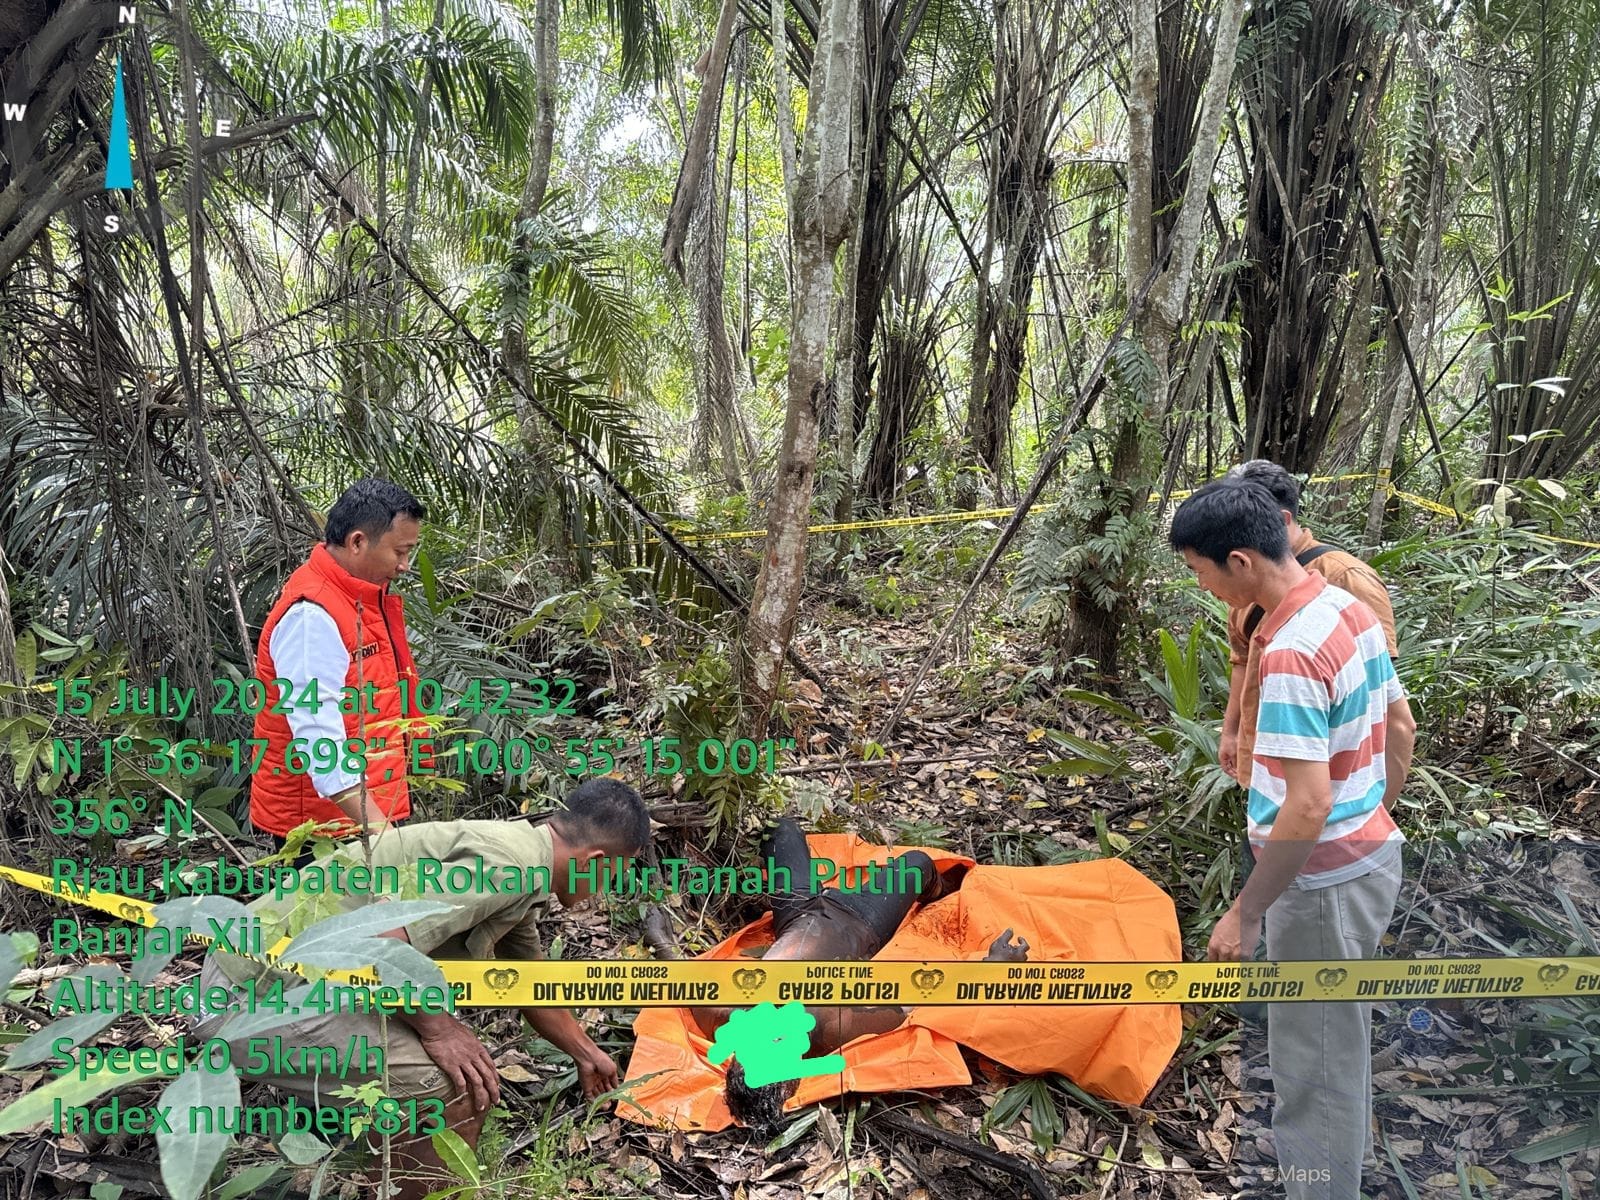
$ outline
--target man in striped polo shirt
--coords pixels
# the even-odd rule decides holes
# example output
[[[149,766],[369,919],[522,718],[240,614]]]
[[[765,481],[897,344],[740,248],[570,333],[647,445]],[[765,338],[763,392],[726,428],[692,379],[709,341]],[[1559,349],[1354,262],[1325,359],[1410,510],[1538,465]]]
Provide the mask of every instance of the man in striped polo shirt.
[[[1409,772],[1416,725],[1393,666],[1382,627],[1363,602],[1301,566],[1291,554],[1280,506],[1268,491],[1248,480],[1223,479],[1198,489],[1175,513],[1168,541],[1194,572],[1201,587],[1232,606],[1260,605],[1265,614],[1252,636],[1259,650],[1260,713],[1250,773],[1247,825],[1257,864],[1242,892],[1214,929],[1207,955],[1213,961],[1241,961],[1254,951],[1264,921],[1269,958],[1277,961],[1372,958],[1393,914],[1401,882],[1401,834],[1388,813]],[[1290,1200],[1358,1200],[1363,1163],[1371,1160],[1371,1006],[1367,1002],[1269,1004],[1268,1053],[1275,1095],[1272,1127],[1283,1193]]]

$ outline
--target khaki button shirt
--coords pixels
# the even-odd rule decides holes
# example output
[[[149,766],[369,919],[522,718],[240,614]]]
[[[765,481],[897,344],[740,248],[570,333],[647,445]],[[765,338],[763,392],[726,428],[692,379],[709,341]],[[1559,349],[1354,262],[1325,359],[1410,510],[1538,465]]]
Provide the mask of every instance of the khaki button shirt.
[[[414,921],[404,928],[415,949],[436,958],[505,959],[543,958],[543,946],[536,923],[551,894],[546,891],[507,892],[478,887],[459,892],[441,892],[438,881],[448,878],[450,867],[459,867],[463,878],[484,868],[496,880],[507,866],[515,868],[526,878],[549,879],[553,872],[553,845],[551,828],[518,820],[466,820],[449,822],[426,822],[386,829],[372,841],[373,893],[343,894],[298,893],[260,896],[246,907],[262,920],[263,949],[269,949],[282,936],[295,936],[320,920],[373,903],[410,899],[450,904],[451,910]],[[237,984],[251,978],[268,983],[278,979],[291,986],[298,980],[294,975],[220,951],[213,956],[220,971]],[[381,867],[397,869],[401,891],[376,892]],[[366,862],[359,842],[347,843],[336,853],[347,866]],[[419,891],[420,865],[427,862],[430,872],[428,889]],[[301,868],[301,876],[318,869],[321,864]],[[542,874],[530,873],[529,868],[543,868]]]

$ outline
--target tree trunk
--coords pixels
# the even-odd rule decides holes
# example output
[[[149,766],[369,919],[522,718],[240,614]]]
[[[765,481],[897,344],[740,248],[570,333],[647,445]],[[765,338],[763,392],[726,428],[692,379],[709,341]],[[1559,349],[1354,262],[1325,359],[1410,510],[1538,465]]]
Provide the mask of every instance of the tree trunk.
[[[5,9],[0,11],[0,52],[5,52],[28,43],[38,34],[45,24],[51,8],[44,0],[9,0]]]
[[[8,582],[6,576],[9,568],[2,543],[0,546],[0,682],[22,686],[31,681],[22,679],[17,665],[15,637]],[[7,716],[14,715],[21,709],[14,697],[0,695],[0,715]]]
[[[787,0],[771,0],[770,6],[771,42],[773,54],[779,149],[779,162],[784,196],[792,201],[797,185],[798,172],[790,78],[788,66],[788,49],[786,19]],[[786,265],[790,255],[786,252],[784,256]]]
[[[904,71],[906,49],[917,32],[927,8],[926,4],[907,5],[904,0],[887,0],[880,18],[877,6],[863,6],[864,55],[862,72],[865,81],[861,122],[864,151],[859,187],[859,208],[854,220],[846,276],[848,291],[838,340],[839,378],[845,398],[835,436],[844,483],[834,517],[842,523],[852,518],[855,493],[855,452],[868,421],[875,364],[874,341],[887,287],[890,258],[889,231],[898,196],[898,175],[891,180],[890,156],[896,116],[893,104],[895,90]]]
[[[535,23],[536,113],[530,156],[530,166],[521,201],[521,209],[530,217],[539,214],[547,189],[553,154],[553,145],[559,84],[560,0],[537,0]]]
[[[931,227],[932,205],[922,209],[922,221],[912,222],[896,216],[889,235],[884,267],[885,276],[894,282],[886,294],[890,307],[880,315],[883,327],[878,341],[876,427],[863,476],[863,490],[882,508],[893,504],[905,482],[904,457],[909,437],[923,421],[936,395],[936,356],[941,327],[941,298],[929,282],[929,258],[935,254],[937,238]]]
[[[668,215],[663,240],[663,252],[669,267],[682,279],[685,275],[683,251],[687,239],[689,223],[701,191],[701,179],[713,160],[710,149],[720,128],[728,54],[739,0],[723,0],[719,21],[704,60],[705,65],[700,95]],[[786,69],[786,64],[779,64],[779,70]]]
[[[1342,404],[1343,363],[1351,327],[1365,337],[1367,312],[1351,315],[1351,278],[1361,243],[1359,183],[1366,146],[1391,72],[1381,53],[1383,36],[1370,14],[1345,0],[1267,0],[1253,12],[1258,48],[1241,83],[1249,122],[1252,159],[1245,221],[1247,266],[1239,281],[1242,325],[1241,371],[1248,408],[1248,455],[1270,459],[1291,471],[1310,471],[1320,455]]]
[[[824,247],[817,239],[796,239],[787,412],[777,476],[770,511],[765,557],[757,582],[746,633],[748,664],[746,694],[758,739],[764,736],[772,701],[776,697],[784,652],[791,639],[806,567],[808,517],[814,484],[819,433],[818,418],[824,387],[824,363],[832,287],[834,248]]]
[[[1423,126],[1406,183],[1407,201],[1401,204],[1400,254],[1391,259],[1405,278],[1393,281],[1411,299],[1409,321],[1413,344],[1423,352],[1431,343],[1431,328],[1437,303],[1436,269],[1441,251],[1445,216],[1446,162],[1436,116],[1441,80],[1431,70],[1413,34],[1411,41],[1417,69],[1425,74],[1427,91],[1421,114]],[[1375,551],[1381,542],[1383,514],[1389,497],[1388,484],[1395,463],[1400,437],[1415,400],[1415,390],[1404,360],[1398,333],[1391,320],[1387,369],[1380,399],[1390,397],[1386,423],[1373,448],[1372,473],[1375,477],[1362,543],[1368,552]]]
[[[982,456],[983,432],[988,416],[987,394],[992,336],[997,317],[997,298],[990,276],[999,234],[1000,193],[1005,136],[1003,119],[1008,74],[1011,70],[1004,31],[1009,7],[1007,0],[995,0],[994,83],[990,113],[989,181],[984,246],[978,276],[970,384],[966,422],[966,431],[972,462],[993,472],[995,467]]]
[[[692,215],[687,244],[689,263],[687,279],[692,296],[692,328],[696,344],[704,348],[704,353],[693,357],[696,392],[696,413],[691,458],[701,468],[709,465],[712,441],[716,442],[723,482],[730,495],[744,491],[736,428],[740,421],[737,395],[739,372],[736,351],[727,327],[725,296],[727,176],[720,181],[718,173],[707,169],[701,173],[700,193]],[[708,156],[714,163],[719,150],[715,134],[706,148]],[[729,171],[731,175],[737,137],[730,138]],[[736,111],[735,120],[744,118]]]
[[[983,419],[978,438],[978,453],[999,482],[1006,476],[1009,464],[1011,424],[1023,377],[1035,277],[1045,241],[1044,210],[1054,163],[1041,148],[1027,165],[1032,168],[1026,180],[1016,180],[1017,209],[1005,253],[1005,267],[1000,289],[1004,299],[993,333],[994,345],[990,366]]]
[[[839,307],[840,316],[837,340],[834,445],[840,484],[834,515],[835,522],[848,523],[853,517],[855,500],[856,444],[859,431],[857,413],[864,406],[865,396],[857,393],[858,378],[865,363],[858,360],[860,337],[862,268],[867,192],[865,181],[859,176],[843,275],[845,286]],[[852,535],[847,532],[840,535],[846,545]],[[865,117],[870,126],[874,115],[869,111]],[[865,317],[869,326],[875,313]]]
[[[1134,316],[1134,334],[1148,361],[1149,377],[1142,395],[1127,396],[1119,422],[1109,477],[1099,473],[1085,485],[1099,489],[1101,509],[1088,524],[1088,537],[1105,537],[1116,522],[1126,531],[1146,512],[1154,464],[1155,425],[1169,405],[1171,343],[1186,303],[1218,149],[1221,124],[1231,84],[1245,0],[1224,0],[1217,17],[1211,66],[1200,103],[1183,200],[1173,227],[1168,256]],[[1135,303],[1154,266],[1155,129],[1159,71],[1156,0],[1134,0],[1129,92],[1128,249],[1127,287],[1130,305]],[[1125,535],[1122,555],[1095,555],[1073,582],[1068,655],[1092,657],[1105,675],[1115,675],[1118,665],[1118,641],[1137,593],[1139,557],[1127,549]]]
[[[503,274],[505,291],[502,302],[501,356],[508,374],[519,385],[510,389],[510,402],[516,415],[520,442],[539,477],[552,478],[556,463],[540,419],[524,400],[523,389],[527,388],[529,360],[526,325],[531,298],[532,254],[537,238],[537,221],[547,193],[552,158],[556,92],[559,68],[560,0],[538,0],[536,15],[536,119],[528,169],[511,232],[511,255]],[[565,492],[558,488],[549,488],[540,506],[538,537],[542,544],[565,544],[567,525],[558,510]]]
[[[878,422],[863,474],[863,490],[877,504],[886,508],[894,502],[904,482],[903,456],[908,436],[922,423],[933,395],[930,360],[937,337],[937,317],[920,313],[899,327],[885,331],[880,341]]]
[[[854,186],[851,141],[859,76],[859,0],[829,0],[821,17],[808,94],[809,108],[795,190],[791,200],[793,275],[787,412],[777,478],[770,508],[766,552],[756,584],[745,634],[742,680],[748,719],[758,739],[765,735],[804,581],[808,518],[814,483],[818,440],[817,419],[823,386],[834,260],[849,224]]]

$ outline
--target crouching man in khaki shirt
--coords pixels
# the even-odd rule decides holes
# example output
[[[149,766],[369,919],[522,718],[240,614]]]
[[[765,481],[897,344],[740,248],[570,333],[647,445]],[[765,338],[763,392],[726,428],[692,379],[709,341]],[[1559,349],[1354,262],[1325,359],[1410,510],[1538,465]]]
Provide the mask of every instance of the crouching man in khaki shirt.
[[[551,893],[566,908],[587,900],[597,871],[584,871],[595,859],[631,859],[645,852],[650,839],[649,818],[637,792],[617,780],[602,777],[582,783],[545,824],[520,819],[437,822],[387,828],[371,839],[372,867],[397,867],[402,880],[418,878],[421,863],[438,879],[486,871],[498,879],[508,865],[534,880],[549,879],[549,893],[481,890],[441,894],[437,887],[417,897],[453,907],[382,935],[403,940],[434,959],[520,960],[544,957],[536,918]],[[486,1116],[499,1097],[499,1077],[489,1052],[469,1026],[453,1014],[393,1011],[383,1027],[376,1011],[341,1012],[310,1016],[273,1028],[269,1036],[287,1047],[333,1047],[336,1056],[351,1045],[383,1049],[383,1054],[358,1054],[334,1068],[321,1053],[299,1056],[296,1072],[279,1071],[286,1057],[272,1061],[270,1071],[245,1071],[246,1082],[266,1082],[316,1110],[351,1105],[337,1091],[387,1077],[387,1091],[408,1115],[416,1100],[417,1127],[394,1134],[392,1157],[398,1200],[419,1200],[453,1178],[433,1150],[430,1137],[443,1126],[454,1130],[475,1148]],[[592,1098],[618,1085],[618,1069],[566,1008],[531,1007],[520,1010],[532,1030],[574,1059],[585,1094]],[[276,982],[286,990],[303,983],[298,977],[232,954],[213,953],[202,971],[201,988],[231,985],[241,998],[253,981],[256,1007]],[[281,899],[268,895],[248,905],[269,945],[326,917],[327,895]],[[195,1037],[226,1036],[221,1015],[195,1026]],[[235,1064],[252,1062],[247,1037],[229,1044]],[[385,897],[343,896],[334,905],[349,911]],[[358,863],[360,850],[348,845],[336,853]],[[323,911],[308,914],[303,907],[321,903]]]

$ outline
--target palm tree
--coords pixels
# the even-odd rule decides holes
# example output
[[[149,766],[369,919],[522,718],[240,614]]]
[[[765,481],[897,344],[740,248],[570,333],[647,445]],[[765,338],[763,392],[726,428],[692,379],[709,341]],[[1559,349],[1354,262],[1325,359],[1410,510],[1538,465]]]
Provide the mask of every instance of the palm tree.
[[[1350,285],[1351,276],[1370,282],[1372,272],[1359,270],[1365,250],[1359,191],[1364,155],[1392,66],[1384,44],[1392,40],[1378,7],[1351,0],[1313,0],[1308,4],[1271,1],[1252,12],[1241,45],[1240,81],[1249,126],[1251,159],[1244,250],[1249,263],[1238,284],[1243,329],[1241,372],[1247,405],[1246,458],[1266,457],[1296,472],[1313,467],[1346,399],[1344,359],[1351,345],[1359,355],[1369,339],[1371,291]]]
[[[1492,264],[1473,261],[1492,351],[1493,374],[1486,387],[1491,417],[1482,475],[1499,480],[1560,477],[1578,468],[1600,437],[1600,194],[1595,186],[1600,119],[1600,6],[1591,0],[1539,0],[1529,5],[1492,4],[1477,15],[1480,41],[1509,50],[1511,64],[1483,80],[1487,120],[1487,151],[1497,256]]]
[[[93,237],[78,208],[51,223],[60,206],[15,175],[5,195],[23,199],[9,215],[4,283],[7,315],[4,476],[19,501],[4,546],[18,573],[65,600],[66,612],[175,678],[201,684],[217,676],[218,646],[254,643],[214,583],[236,588],[248,615],[263,612],[285,563],[296,561],[319,524],[309,497],[334,495],[355,473],[388,474],[447,510],[553,534],[611,527],[615,562],[666,567],[659,546],[640,550],[637,521],[614,484],[647,509],[671,507],[629,403],[640,376],[631,307],[601,242],[551,212],[514,248],[513,225],[533,108],[534,58],[517,10],[483,4],[456,12],[433,5],[414,22],[398,7],[387,38],[378,22],[328,21],[312,9],[252,16],[225,5],[194,8],[195,60],[207,110],[262,136],[206,140],[197,161],[182,129],[160,120],[164,97],[185,92],[174,62],[143,49],[179,29],[154,17],[126,52],[130,118],[138,150],[135,201],[92,200],[88,215],[110,207],[147,237]],[[96,142],[68,104],[47,131],[51,161],[82,162],[68,189],[102,165]],[[150,237],[152,187],[202,161],[204,196],[161,217],[161,238]],[[518,386],[508,386],[489,348],[499,328],[520,319],[534,347]],[[541,424],[556,451],[537,465],[505,433]],[[162,255],[203,247],[204,272],[165,268]],[[83,72],[83,104],[102,109],[103,80]],[[194,345],[198,372],[179,371],[179,341]],[[294,122],[301,113],[317,114],[314,136]],[[506,271],[522,272],[524,292],[505,286]],[[199,424],[184,398],[197,389]]]

